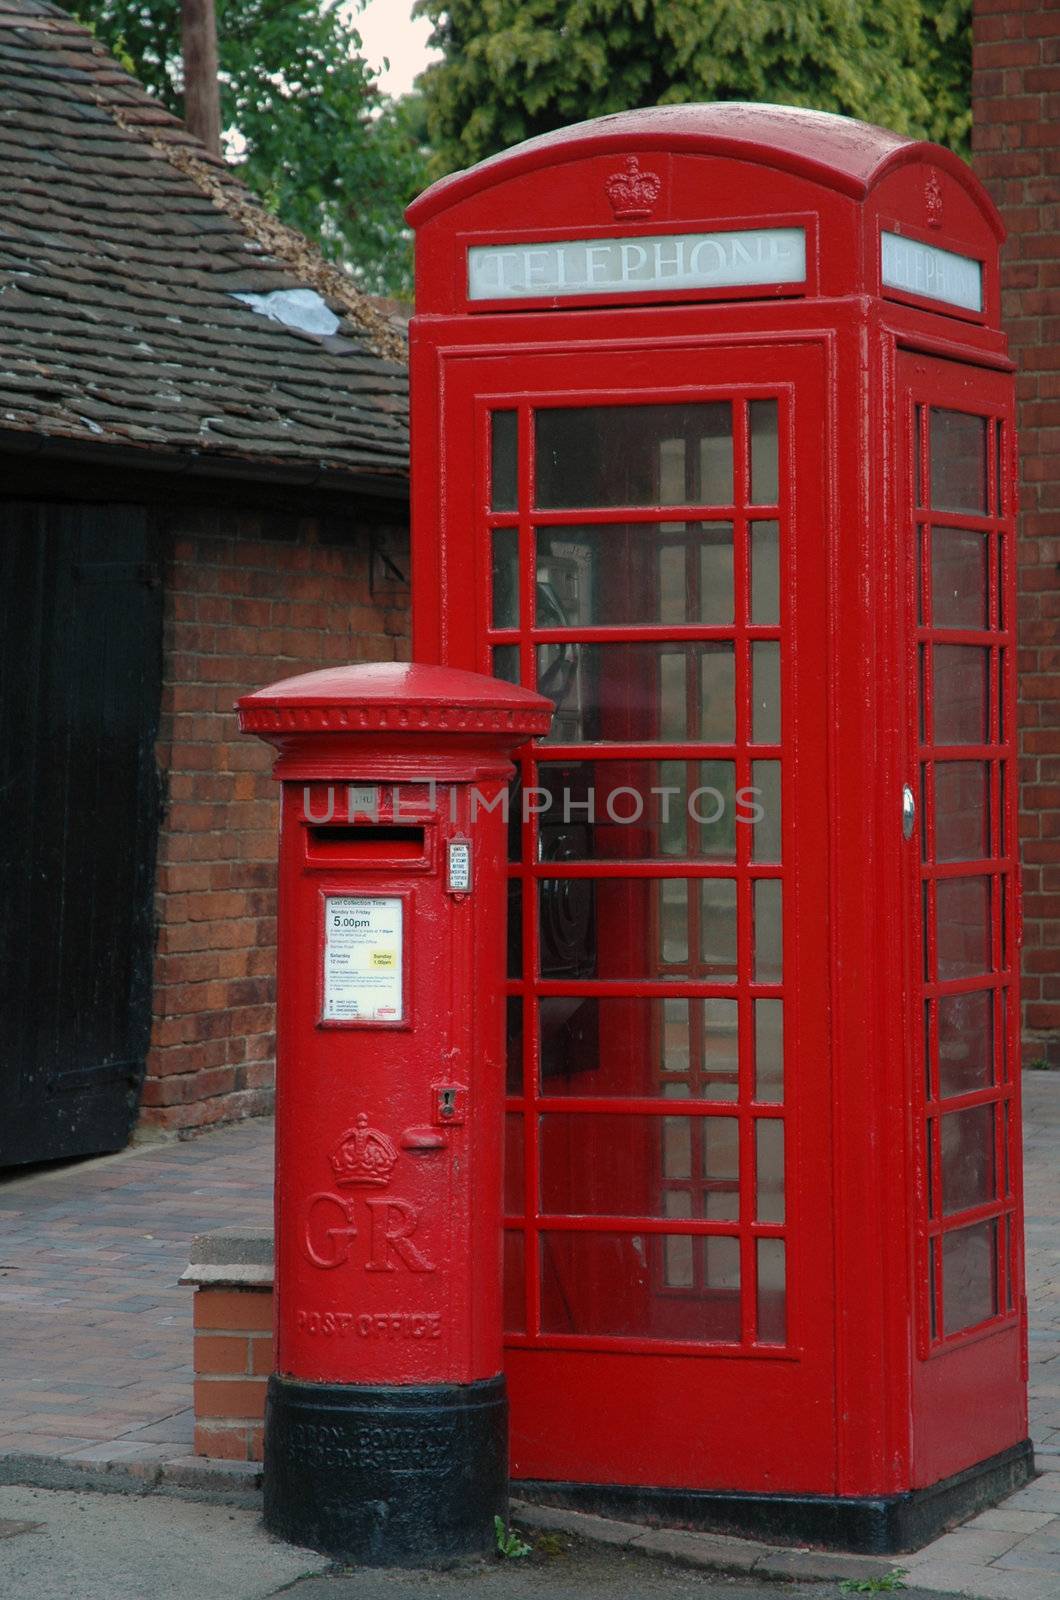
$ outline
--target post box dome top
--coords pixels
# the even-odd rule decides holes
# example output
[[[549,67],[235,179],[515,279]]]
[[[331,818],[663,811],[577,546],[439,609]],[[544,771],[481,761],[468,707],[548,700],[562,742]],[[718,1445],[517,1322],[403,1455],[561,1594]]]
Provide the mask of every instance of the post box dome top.
[[[329,668],[285,679],[240,698],[238,705],[241,731],[263,736],[290,733],[392,732],[427,733],[493,732],[531,737],[548,731],[553,704],[536,692],[479,674],[448,667],[416,663],[384,662]]]
[[[946,148],[837,114],[761,103],[718,102],[652,107],[608,115],[535,137],[435,183],[408,207],[406,217],[415,228],[464,199],[522,173],[595,154],[663,150],[729,157],[789,171],[856,199],[863,199],[888,172],[906,163],[926,158],[955,177],[973,196],[1000,240],[1005,232],[995,207],[967,164]]]

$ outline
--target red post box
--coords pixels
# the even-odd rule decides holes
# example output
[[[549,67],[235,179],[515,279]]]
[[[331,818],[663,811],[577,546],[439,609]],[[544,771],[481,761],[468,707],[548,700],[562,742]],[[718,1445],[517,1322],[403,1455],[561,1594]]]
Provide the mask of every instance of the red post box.
[[[412,325],[414,654],[533,686],[557,702],[551,737],[520,755],[524,808],[508,872],[520,939],[510,947],[506,1341],[514,1477],[527,1492],[576,1505],[868,1549],[905,1549],[1028,1474],[1020,1198],[1014,384],[999,317],[998,214],[967,166],[948,151],[840,117],[789,108],[724,104],[643,109],[554,132],[445,179],[416,200],[417,310]]]
[[[492,1549],[495,1515],[507,1516],[507,1425],[501,1354],[501,1217],[505,804],[513,749],[548,728],[551,707],[535,693],[453,669],[384,664],[321,671],[284,681],[240,700],[240,728],[275,745],[282,798],[279,883],[276,1210],[277,1371],[269,1383],[265,1445],[265,1521],[282,1537],[356,1561],[390,1566]]]

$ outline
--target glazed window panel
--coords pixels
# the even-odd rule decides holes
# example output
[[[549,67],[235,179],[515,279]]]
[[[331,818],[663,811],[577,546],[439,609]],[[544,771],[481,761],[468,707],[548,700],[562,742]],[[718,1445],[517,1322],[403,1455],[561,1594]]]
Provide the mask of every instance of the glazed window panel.
[[[537,689],[557,703],[549,743],[607,742],[732,744],[735,737],[735,674],[734,645],[723,641],[685,644],[635,641],[617,643],[542,644],[537,649]]]
[[[494,512],[509,512],[516,510],[518,497],[517,482],[518,413],[513,410],[501,410],[491,413],[490,449],[490,506]]]
[[[943,1214],[948,1216],[989,1202],[996,1197],[995,1149],[995,1105],[984,1105],[952,1113],[940,1119],[941,1174]]]
[[[732,408],[728,401],[678,405],[654,405],[542,408],[535,413],[536,506],[542,510],[633,506],[730,505],[733,491]]]
[[[990,906],[991,880],[986,876],[942,879],[936,883],[936,936],[938,975],[940,982],[984,975],[991,970]]]
[[[932,408],[930,419],[930,465],[931,503],[934,509],[974,515],[986,514],[987,508],[987,421],[983,417],[941,408]]]
[[[986,629],[989,625],[989,573],[987,536],[979,532],[942,526],[931,530],[932,569],[932,625],[939,628]]]
[[[943,863],[984,860],[990,856],[990,767],[982,762],[939,762],[934,764],[935,859]]]
[[[534,792],[526,798],[526,807],[537,819],[539,860],[552,859],[555,842],[561,838],[565,860],[664,860],[683,857],[719,863],[736,861],[737,828],[750,825],[750,804],[737,805],[735,763],[721,759],[708,761],[664,761],[540,762]]]
[[[978,1091],[990,1087],[993,1082],[994,1032],[993,1017],[994,995],[989,989],[966,993],[940,996],[934,1003],[937,1012],[939,1093],[944,1098]]]
[[[741,1329],[739,1242],[735,1239],[692,1237],[680,1234],[621,1232],[566,1232],[546,1228],[540,1235],[541,1310],[542,1332],[698,1342],[738,1342]],[[585,1285],[607,1285],[607,1293],[586,1294]]]
[[[989,740],[988,666],[990,652],[984,648],[961,645],[936,645],[933,650],[934,690],[933,708],[936,745],[981,745]]]
[[[536,528],[536,624],[539,629],[637,625],[679,625],[732,626],[734,618],[733,529],[731,521],[611,524]]]
[[[949,1336],[986,1320],[998,1314],[997,1221],[992,1219],[968,1227],[944,1233],[941,1240],[943,1316],[943,1334]]]

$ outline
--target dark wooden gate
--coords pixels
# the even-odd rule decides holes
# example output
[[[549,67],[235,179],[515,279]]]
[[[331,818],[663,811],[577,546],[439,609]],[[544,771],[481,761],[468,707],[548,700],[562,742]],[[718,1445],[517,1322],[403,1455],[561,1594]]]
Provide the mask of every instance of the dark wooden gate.
[[[154,750],[158,727],[161,671],[161,583],[146,510],[128,506],[74,506],[0,502],[0,1166],[121,1148],[135,1119],[150,1031],[154,868],[161,799]]]

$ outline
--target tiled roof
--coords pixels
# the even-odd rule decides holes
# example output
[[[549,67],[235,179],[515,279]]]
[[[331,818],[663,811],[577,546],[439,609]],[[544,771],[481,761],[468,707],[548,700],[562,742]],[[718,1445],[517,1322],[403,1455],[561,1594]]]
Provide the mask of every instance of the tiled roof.
[[[225,458],[295,469],[399,483],[407,474],[407,374],[403,339],[385,315],[303,239],[270,216],[244,187],[64,12],[43,0],[0,0],[0,434],[25,433],[78,443],[132,447],[222,464]],[[232,296],[314,288],[343,320],[329,336],[296,332]]]

